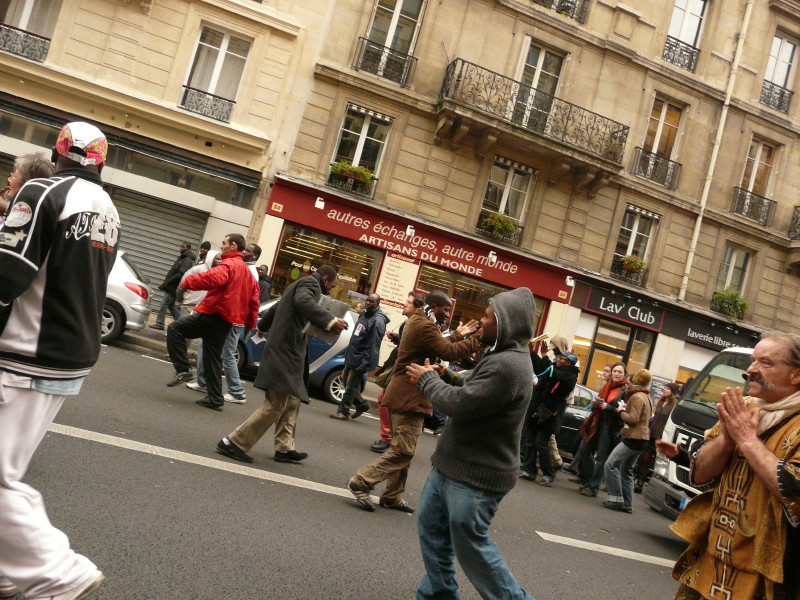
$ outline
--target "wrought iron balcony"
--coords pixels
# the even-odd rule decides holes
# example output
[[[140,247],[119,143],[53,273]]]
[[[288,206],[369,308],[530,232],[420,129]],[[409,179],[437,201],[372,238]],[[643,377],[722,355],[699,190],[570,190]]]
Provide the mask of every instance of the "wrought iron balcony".
[[[533,4],[542,6],[552,10],[566,17],[578,21],[580,24],[585,22],[589,0],[532,0]]]
[[[216,120],[228,123],[230,120],[232,111],[235,101],[226,99],[204,91],[192,88],[187,86],[183,86],[184,92],[180,103],[180,107],[188,111],[200,114]]]
[[[38,62],[44,62],[48,53],[51,39],[26,31],[22,30],[6,24],[0,24],[0,50]]]
[[[448,66],[439,99],[448,99],[485,113],[542,136],[565,144],[615,163],[621,163],[629,127],[581,107],[459,58]]]
[[[635,150],[634,160],[632,170],[633,174],[662,185],[670,189],[676,189],[678,179],[682,165],[664,156],[645,150],[638,146]]]
[[[791,222],[788,234],[789,240],[796,240],[800,239],[800,206],[795,206],[793,213]]]
[[[645,276],[647,272],[647,268],[643,268],[637,271],[632,271],[627,269],[623,266],[622,257],[614,255],[610,271],[610,276],[615,279],[640,287],[644,287]]]
[[[523,227],[517,220],[506,216],[510,222],[512,220],[516,228],[513,232],[507,233],[496,231],[495,227],[486,222],[487,217],[495,212],[487,209],[482,209],[475,227],[475,231],[481,235],[494,240],[505,242],[512,245],[519,245],[522,235]]]
[[[741,188],[735,187],[733,190],[733,197],[731,211],[732,212],[753,220],[764,226],[770,226],[773,218],[776,202],[770,199]]]
[[[354,68],[381,77],[405,87],[410,84],[417,62],[416,58],[375,43],[361,36],[359,40]]]
[[[342,175],[330,173],[327,182],[328,185],[337,189],[351,193],[360,196],[371,198],[375,184],[378,178],[374,176],[371,182],[365,181]]]
[[[788,113],[789,107],[793,93],[793,91],[766,80],[764,80],[760,96],[761,103],[781,112]]]
[[[662,55],[662,59],[690,72],[694,72],[695,70],[700,50],[673,37],[667,36],[664,49]]]

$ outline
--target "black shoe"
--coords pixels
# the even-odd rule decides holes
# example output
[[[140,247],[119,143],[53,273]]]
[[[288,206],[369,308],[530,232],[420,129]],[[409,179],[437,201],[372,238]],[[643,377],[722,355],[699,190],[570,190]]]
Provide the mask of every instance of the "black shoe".
[[[159,323],[156,323],[149,325],[150,328],[163,331],[165,329],[164,325],[158,324]]]
[[[350,419],[355,419],[361,416],[361,415],[369,410],[369,405],[367,404],[365,405],[360,407],[356,407],[354,412],[351,416]]]
[[[436,428],[432,430],[432,435],[436,436],[440,435],[443,431],[445,426],[444,427],[444,424],[437,426]]]
[[[190,381],[196,377],[190,371],[181,371],[174,374],[172,379],[165,385],[168,387],[174,387],[179,385],[182,383]]]
[[[609,509],[628,513],[632,513],[632,509],[625,506],[623,502],[604,500],[606,501],[602,501],[602,506]]]
[[[408,504],[404,499],[398,504],[387,504],[382,497],[379,501],[380,506],[385,508],[392,509],[409,514],[413,514],[416,510]]]
[[[341,421],[344,420],[349,420],[350,417],[348,415],[341,413],[337,411],[337,412],[332,413],[328,416],[332,419],[339,420]]]
[[[370,450],[377,453],[382,453],[386,451],[391,445],[389,442],[385,442],[381,440],[377,440],[370,445]]]
[[[232,442],[226,437],[224,437],[218,442],[216,451],[221,454],[239,461],[247,463],[252,463],[254,459]]]
[[[199,399],[194,402],[199,405],[216,411],[223,412],[223,405],[219,405],[214,403],[207,395],[205,398]]]
[[[356,500],[358,507],[363,510],[369,512],[374,512],[376,509],[375,505],[370,498],[369,491],[363,489],[358,483],[355,476],[348,481],[347,487],[354,496]]]
[[[304,452],[299,452],[292,450],[293,451],[286,452],[276,451],[274,456],[274,460],[278,462],[290,463],[298,463],[304,460],[308,457],[308,454]]]

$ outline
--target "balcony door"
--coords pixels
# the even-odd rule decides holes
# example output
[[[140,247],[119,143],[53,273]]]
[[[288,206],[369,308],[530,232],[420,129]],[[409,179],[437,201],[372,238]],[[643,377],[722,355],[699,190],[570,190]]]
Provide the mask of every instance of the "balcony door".
[[[369,44],[364,48],[359,67],[376,75],[399,83],[403,83],[416,39],[425,0],[378,0],[368,37]]]
[[[531,43],[528,47],[519,77],[520,87],[516,100],[514,111],[513,122],[533,131],[544,132],[548,123],[548,119],[554,100],[563,63],[563,56]]]
[[[706,5],[705,0],[675,0],[672,14],[668,31],[669,36],[691,47],[698,47],[699,38]]]
[[[767,195],[775,153],[775,148],[765,142],[753,139],[750,146],[740,187],[745,190],[761,196]]]
[[[649,180],[671,187],[673,166],[672,159],[675,149],[682,112],[681,108],[661,98],[655,98],[648,124],[648,128],[636,168],[636,174]]]

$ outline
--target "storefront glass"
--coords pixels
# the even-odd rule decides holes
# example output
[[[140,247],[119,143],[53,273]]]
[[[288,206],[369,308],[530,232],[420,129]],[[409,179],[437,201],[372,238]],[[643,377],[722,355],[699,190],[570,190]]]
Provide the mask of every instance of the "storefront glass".
[[[292,283],[299,278],[312,274],[320,266],[329,264],[338,270],[338,284],[331,292],[332,297],[347,302],[354,307],[374,289],[382,257],[382,253],[366,246],[296,225],[286,224],[272,274],[274,280],[272,295],[280,295]]]
[[[654,332],[599,318],[593,341],[587,337],[576,337],[573,343],[573,350],[578,356],[582,365],[588,365],[587,369],[582,368],[580,377],[585,385],[596,390],[600,389],[604,383],[602,375],[605,366],[618,362],[625,364],[629,376],[648,365],[655,338]],[[589,331],[583,331],[583,335],[588,335]]]
[[[631,376],[638,370],[646,368],[655,336],[654,332],[642,329],[635,330],[633,343],[631,348],[627,365],[628,371]]]

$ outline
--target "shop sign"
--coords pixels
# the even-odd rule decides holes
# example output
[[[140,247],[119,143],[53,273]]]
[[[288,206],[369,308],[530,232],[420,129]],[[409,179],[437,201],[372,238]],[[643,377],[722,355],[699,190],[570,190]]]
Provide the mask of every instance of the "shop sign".
[[[496,248],[482,248],[478,243],[430,229],[422,224],[380,211],[350,204],[344,199],[327,195],[319,196],[318,191],[296,188],[277,179],[273,188],[267,210],[268,214],[423,262],[510,287],[528,286],[535,295],[565,303],[569,302],[572,288],[566,285],[567,272],[525,260]]]
[[[680,315],[676,313],[668,312],[664,324],[663,333],[692,344],[715,350],[720,350],[734,346],[753,347],[758,339],[753,337],[754,333],[739,326],[735,326],[724,320],[715,321],[711,322],[687,315]]]
[[[585,310],[610,317],[616,320],[655,331],[661,331],[665,312],[664,308],[655,308],[647,302],[640,299],[631,298],[627,299],[621,294],[613,291],[604,290],[591,286],[586,301]]]

